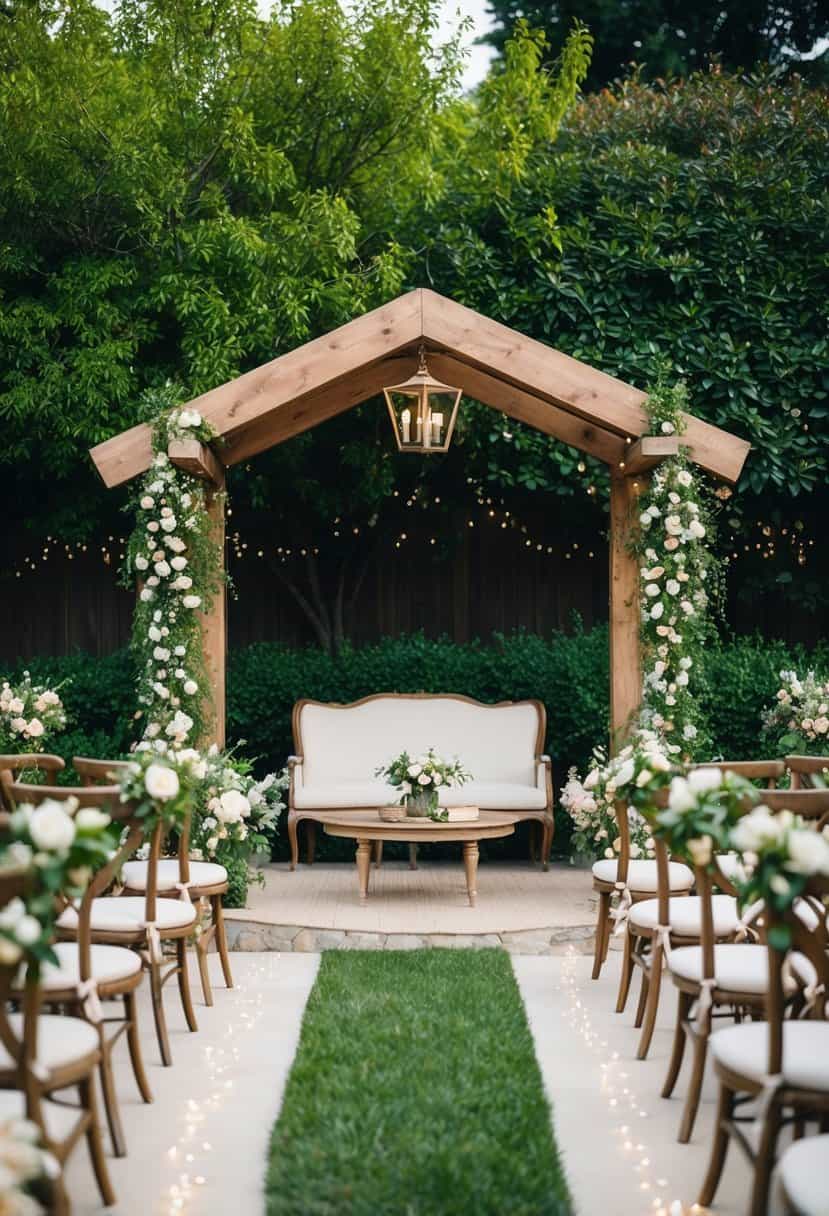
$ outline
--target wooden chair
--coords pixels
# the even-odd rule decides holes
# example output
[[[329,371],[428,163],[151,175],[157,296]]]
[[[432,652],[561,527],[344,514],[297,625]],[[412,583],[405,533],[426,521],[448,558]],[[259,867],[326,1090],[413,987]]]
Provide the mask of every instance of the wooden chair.
[[[13,781],[20,780],[23,774],[32,770],[44,771],[49,784],[56,784],[57,774],[65,769],[65,761],[57,755],[34,753],[27,754],[18,754],[0,755],[0,809],[11,810],[12,805],[8,795],[8,789]]]
[[[179,859],[161,858],[158,863],[156,881],[159,896],[177,898],[187,892],[191,901],[198,907],[204,902],[210,909],[210,922],[195,939],[196,952],[205,1004],[212,1007],[213,1001],[207,958],[211,942],[215,939],[226,987],[230,989],[233,985],[222,900],[228,889],[227,869],[216,862],[192,861],[189,856],[189,828],[179,850]],[[128,762],[75,757],[72,764],[86,786],[113,779]],[[134,860],[125,862],[122,873],[125,897],[143,895],[147,888],[148,861]]]
[[[826,1020],[826,994],[829,990],[829,947],[825,911],[820,902],[821,913],[808,930],[795,906],[782,915],[767,909],[768,927],[785,924],[791,933],[791,950],[782,953],[769,943],[769,983],[766,1009],[768,1022],[742,1023],[711,1035],[710,1045],[720,1089],[711,1158],[698,1201],[706,1209],[715,1197],[731,1140],[736,1140],[753,1166],[754,1176],[748,1216],[765,1216],[779,1133],[786,1123],[794,1123],[798,1134],[807,1120],[816,1120],[824,1130],[829,1120],[829,1024]],[[813,969],[809,1017],[800,1020],[785,1017],[787,998],[786,965],[795,953],[806,958]],[[819,902],[829,896],[829,878],[810,881],[807,892]],[[738,1113],[742,1105],[757,1100],[755,1115],[742,1116]],[[823,1198],[827,1192],[825,1170],[821,1180]],[[790,1174],[787,1191],[793,1186]]]
[[[115,856],[92,877],[80,903],[77,939],[56,942],[54,948],[58,961],[57,966],[47,964],[41,970],[40,981],[42,1004],[71,1010],[74,1016],[85,1017],[98,1032],[100,1057],[99,1073],[110,1135],[115,1156],[126,1156],[126,1146],[113,1077],[112,1054],[116,1043],[125,1033],[136,1083],[144,1102],[152,1103],[152,1095],[144,1068],[140,1046],[136,994],[143,978],[141,958],[134,950],[124,945],[91,943],[91,903],[106,891],[116,875],[123,856],[138,846],[143,838],[143,825],[133,817],[132,809],[120,802],[120,789],[116,786],[80,790],[69,787],[30,787],[33,792],[28,800],[20,794],[22,786],[18,783],[11,787],[18,802],[29,801],[35,806],[48,797],[64,801],[76,797],[85,806],[94,806],[106,811],[126,832],[126,839]],[[124,1016],[104,1016],[102,1003],[123,999]]]
[[[619,932],[624,928],[630,907],[635,903],[653,898],[658,888],[657,863],[655,859],[630,859],[630,831],[626,804],[620,801],[615,807],[620,843],[619,859],[602,859],[594,863],[592,868],[593,890],[599,894],[592,979],[598,979],[605,961],[614,924]],[[668,867],[667,875],[671,895],[681,896],[690,894],[693,883],[693,873],[689,867],[679,862],[671,862]],[[611,907],[614,894],[619,898],[617,910]]]
[[[191,1000],[186,946],[197,930],[197,911],[189,901],[158,898],[156,882],[157,867],[166,829],[160,823],[151,831],[147,890],[143,895],[130,898],[116,895],[94,895],[87,908],[92,943],[128,947],[137,951],[149,976],[156,1033],[163,1065],[170,1067],[172,1060],[163,1001],[163,987],[173,975],[177,976],[181,1002],[189,1030],[197,1031],[197,1024]],[[16,803],[41,801],[45,798],[65,795],[66,787],[28,786],[14,782],[12,793]],[[65,940],[78,941],[80,929],[78,909],[69,905],[58,918],[58,935]],[[130,821],[128,839],[118,852],[119,863],[139,846],[144,837],[143,824]],[[93,805],[100,789],[84,787],[69,791],[83,804]],[[173,943],[176,955],[165,972],[163,942]]]
[[[785,764],[790,776],[790,783],[793,790],[804,788],[816,788],[815,778],[822,780],[829,785],[829,756],[808,756],[790,755],[785,757]]]
[[[111,1207],[116,1201],[104,1156],[94,1077],[100,1063],[99,1037],[94,1027],[81,1018],[40,1014],[40,986],[29,976],[21,993],[15,994],[22,1012],[10,1013],[7,1008],[13,995],[12,984],[18,968],[14,966],[0,966],[0,1110],[5,1118],[26,1117],[39,1127],[44,1147],[56,1158],[62,1173],[53,1181],[50,1211],[59,1216],[69,1216],[70,1205],[63,1181],[63,1169],[76,1145],[85,1138],[103,1205]],[[0,906],[5,907],[12,899],[25,893],[27,878],[2,875],[0,879]],[[65,1090],[77,1089],[78,1105],[69,1103]],[[49,1099],[60,1090],[59,1100]]]

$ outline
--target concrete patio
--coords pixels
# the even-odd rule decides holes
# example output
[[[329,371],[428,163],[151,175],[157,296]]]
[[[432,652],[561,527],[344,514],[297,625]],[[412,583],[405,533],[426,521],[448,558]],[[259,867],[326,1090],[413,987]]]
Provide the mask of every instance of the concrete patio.
[[[355,866],[344,863],[303,865],[291,873],[286,863],[264,867],[265,886],[250,888],[247,909],[226,912],[231,948],[241,951],[317,951],[325,949],[407,949],[428,946],[502,946],[511,953],[554,954],[574,943],[578,949],[590,949],[595,923],[595,901],[588,872],[563,863],[553,864],[547,872],[529,862],[481,863],[478,872],[478,905],[472,909],[468,904],[463,869],[459,862],[426,860],[414,871],[403,861],[386,861],[372,868],[369,900],[360,906]]]

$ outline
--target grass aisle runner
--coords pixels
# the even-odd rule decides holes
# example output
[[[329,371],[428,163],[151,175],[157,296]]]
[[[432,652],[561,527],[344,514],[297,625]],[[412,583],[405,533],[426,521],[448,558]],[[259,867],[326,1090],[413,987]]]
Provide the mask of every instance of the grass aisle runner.
[[[272,1138],[266,1186],[269,1216],[570,1216],[572,1204],[552,1134],[550,1116],[525,1012],[507,954],[499,950],[431,950],[398,952],[326,952],[305,1012],[299,1046]]]

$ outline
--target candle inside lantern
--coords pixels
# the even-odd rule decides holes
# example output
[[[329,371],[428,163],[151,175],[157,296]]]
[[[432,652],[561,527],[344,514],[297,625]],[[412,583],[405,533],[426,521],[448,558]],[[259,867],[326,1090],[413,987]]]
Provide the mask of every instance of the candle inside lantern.
[[[441,441],[441,432],[443,425],[443,417],[442,413],[433,413],[431,417],[432,429],[432,437],[433,441],[436,445],[440,445]]]
[[[402,437],[403,443],[407,444],[410,443],[410,435],[411,411],[407,408],[401,412]]]
[[[424,413],[423,448],[429,448],[432,446],[433,431],[431,411],[426,407]]]

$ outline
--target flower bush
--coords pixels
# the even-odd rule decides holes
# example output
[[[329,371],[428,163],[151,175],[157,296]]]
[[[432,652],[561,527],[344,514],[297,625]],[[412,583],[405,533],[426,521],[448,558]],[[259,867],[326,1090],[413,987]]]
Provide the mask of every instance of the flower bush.
[[[208,610],[222,580],[221,554],[212,535],[207,506],[207,491],[203,482],[172,464],[166,452],[172,439],[195,438],[207,444],[216,438],[215,430],[194,410],[176,408],[171,385],[145,402],[156,414],[153,424],[153,463],[141,481],[133,504],[137,521],[128,548],[123,575],[126,586],[142,580],[134,617],[132,643],[138,674],[138,712],[145,738],[191,744],[204,736],[209,704],[209,683],[204,663],[200,614]]]
[[[0,689],[0,751],[7,754],[44,751],[51,738],[66,727],[67,717],[63,703],[56,689],[33,682],[29,672],[24,670],[21,680],[13,685],[6,679]]]
[[[669,755],[690,758],[701,753],[708,743],[694,685],[703,650],[711,635],[709,608],[713,589],[717,587],[718,565],[711,548],[712,525],[700,476],[681,451],[679,456],[663,461],[653,472],[639,502],[639,529],[633,545],[640,560],[640,593],[643,687],[639,724],[657,730],[665,739]],[[670,386],[661,378],[649,394],[647,409],[652,430],[665,434],[681,434],[683,427],[682,413],[688,398],[683,381]]]
[[[752,783],[734,773],[713,767],[702,767],[673,777],[670,785],[667,808],[654,811],[651,818],[654,835],[664,838],[672,854],[683,859],[692,866],[710,866],[716,853],[727,852],[731,846],[731,833],[744,811],[747,803],[756,802],[761,794]]]
[[[439,790],[443,786],[462,785],[472,777],[463,767],[459,759],[450,762],[442,758],[432,747],[417,757],[411,757],[406,750],[387,765],[378,767],[374,775],[384,777],[391,786],[400,792],[399,804],[418,810],[437,820],[446,820],[447,813],[438,809]]]
[[[25,960],[36,972],[43,961],[57,962],[52,947],[58,895],[72,899],[81,898],[94,872],[108,860],[115,845],[115,834],[110,815],[96,807],[78,808],[77,800],[71,798],[64,801],[46,799],[39,806],[21,805],[10,815],[6,835],[0,847],[0,873],[26,876],[25,894],[11,900],[0,912],[0,963],[9,965]]]
[[[609,761],[602,748],[596,748],[593,755],[594,766],[582,783],[572,768],[561,794],[561,804],[573,820],[575,827],[572,839],[577,852],[588,857],[613,859],[621,852],[621,842],[615,810],[616,801],[627,801],[631,858],[653,857],[653,841],[651,829],[640,808],[648,806],[655,791],[664,787],[670,780],[674,766],[664,751],[664,743],[656,732],[641,727],[636,733],[632,741]]]
[[[211,860],[230,868],[234,859],[247,859],[258,853],[269,852],[280,812],[286,808],[283,798],[288,782],[287,770],[279,776],[272,773],[257,781],[253,776],[250,763],[212,746],[205,758],[205,772],[195,791],[195,806],[191,829],[191,857]]]
[[[750,904],[761,899],[769,907],[783,914],[804,892],[811,877],[829,878],[829,827],[820,832],[786,809],[774,814],[762,803],[738,822],[731,833],[731,843],[742,855],[746,864],[747,876],[740,889],[741,904]],[[776,949],[785,950],[790,944],[790,929],[784,925],[776,925],[769,930],[769,940]]]
[[[795,671],[783,670],[780,674],[781,687],[776,692],[774,703],[763,712],[762,721],[764,737],[777,755],[798,752],[809,754],[829,753],[829,681],[818,676],[811,670],[801,679]]]

